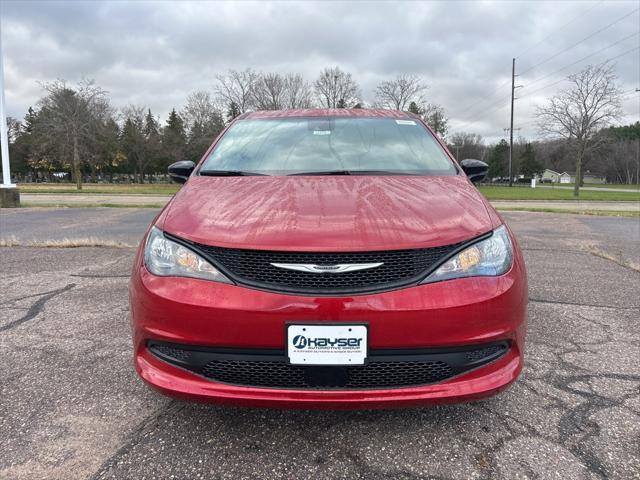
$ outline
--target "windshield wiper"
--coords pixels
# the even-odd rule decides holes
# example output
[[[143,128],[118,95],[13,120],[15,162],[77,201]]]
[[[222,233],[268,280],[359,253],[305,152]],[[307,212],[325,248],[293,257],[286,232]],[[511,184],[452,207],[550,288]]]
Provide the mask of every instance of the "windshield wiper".
[[[355,175],[353,176],[362,175],[422,175],[418,173],[397,171],[375,170],[334,170],[330,171],[321,171],[299,172],[288,174],[291,176],[308,176],[339,175]]]
[[[204,176],[266,176],[266,174],[259,173],[255,172],[235,170],[200,170],[197,174]]]
[[[309,176],[313,175],[317,176],[332,175],[352,175],[353,173],[348,170],[332,170],[328,171],[320,171],[298,172],[289,174],[289,176],[305,176],[309,175]]]

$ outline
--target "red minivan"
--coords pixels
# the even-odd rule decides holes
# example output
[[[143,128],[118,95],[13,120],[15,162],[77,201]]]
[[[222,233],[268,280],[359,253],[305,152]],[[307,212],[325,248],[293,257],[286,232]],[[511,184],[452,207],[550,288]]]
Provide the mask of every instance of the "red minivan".
[[[510,229],[472,183],[486,176],[487,165],[475,159],[456,162],[445,146],[421,119],[406,112],[360,109],[253,112],[239,116],[216,140],[197,165],[186,160],[169,166],[170,177],[184,185],[152,223],[136,255],[130,286],[130,300],[136,370],[147,383],[163,393],[180,398],[234,405],[297,408],[391,408],[478,399],[497,393],[513,382],[522,370],[527,302],[527,279],[522,255]]]

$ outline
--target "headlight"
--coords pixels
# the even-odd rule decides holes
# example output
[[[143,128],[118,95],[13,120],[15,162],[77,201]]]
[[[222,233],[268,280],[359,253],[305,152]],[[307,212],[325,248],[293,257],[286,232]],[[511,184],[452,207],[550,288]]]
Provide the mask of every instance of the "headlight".
[[[147,268],[152,274],[160,276],[174,276],[187,277],[210,280],[226,283],[232,282],[218,270],[208,262],[191,250],[164,237],[163,232],[155,227],[152,227],[147,238],[145,246],[144,257],[145,264]]]
[[[506,273],[511,267],[513,256],[512,245],[506,227],[502,225],[494,231],[491,237],[474,244],[458,253],[443,264],[426,278],[422,283],[430,283],[449,279],[476,276],[497,276]]]

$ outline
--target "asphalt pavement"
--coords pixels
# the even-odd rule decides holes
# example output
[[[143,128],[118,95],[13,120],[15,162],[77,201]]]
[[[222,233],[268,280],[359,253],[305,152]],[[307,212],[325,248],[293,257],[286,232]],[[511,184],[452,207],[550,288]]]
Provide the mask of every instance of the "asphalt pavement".
[[[0,479],[145,479],[156,478],[197,479],[292,478],[362,479],[557,478],[561,479],[640,478],[640,272],[628,266],[640,258],[640,221],[636,218],[598,217],[514,212],[504,214],[521,242],[529,271],[530,297],[526,363],[522,376],[506,393],[475,403],[409,410],[345,412],[254,410],[185,403],[166,398],[146,388],[132,371],[127,286],[134,248],[0,248]],[[42,238],[68,232],[136,243],[155,212],[151,209],[66,209],[23,219],[1,211],[1,234]]]

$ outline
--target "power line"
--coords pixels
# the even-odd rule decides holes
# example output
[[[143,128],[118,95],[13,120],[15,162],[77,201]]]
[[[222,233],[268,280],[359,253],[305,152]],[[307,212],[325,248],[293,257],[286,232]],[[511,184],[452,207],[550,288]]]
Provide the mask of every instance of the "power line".
[[[504,103],[505,101],[510,100],[511,95],[506,96],[497,101],[489,105],[496,105],[495,107],[489,110],[484,110],[457,126],[458,130],[467,125],[477,123],[478,119],[491,113],[497,110],[505,107],[509,105],[509,103]],[[566,81],[566,77],[553,82],[527,93],[515,99],[521,99],[560,83]],[[613,57],[606,59],[601,63],[609,62],[628,54],[636,50],[640,49],[640,45]]]
[[[562,67],[542,77],[537,78],[530,82],[529,81],[527,86],[530,86],[544,79],[552,76],[560,72],[585,60],[622,42],[628,39],[640,34],[640,30],[615,42],[578,60]]]
[[[589,13],[602,4],[604,0],[601,0],[591,7],[561,26],[555,29],[541,40],[526,49],[516,56],[516,59],[520,58],[523,54],[528,52],[539,45],[543,43],[555,34],[557,31],[562,30],[577,20],[583,17]]]
[[[489,96],[481,98],[479,100],[463,110],[463,111],[459,112],[459,115],[461,115],[474,107],[479,104],[491,100],[491,98],[495,96],[496,93],[504,87],[510,84],[511,80],[510,79],[498,86]]]
[[[519,73],[522,75],[541,65],[542,65],[564,53],[572,49],[578,45],[616,24],[628,17],[639,10],[640,10],[640,7],[627,13],[621,17],[598,30],[594,32],[586,37],[566,48],[537,63],[531,67]]]
[[[570,50],[580,44],[623,20],[639,10],[640,8],[636,8],[621,17],[561,51],[549,57],[520,73],[522,75]],[[503,101],[510,98],[510,94],[509,97],[499,99],[497,102],[490,103],[484,108],[479,111],[468,120],[459,125],[458,129],[467,125],[477,123],[477,119],[504,107]],[[529,84],[534,84],[582,61],[639,34],[640,32],[636,32],[582,58],[533,81]],[[460,115],[483,103],[490,101],[498,91],[510,83],[507,81],[498,86],[489,96],[480,99],[462,111],[457,115]],[[562,82],[564,78],[523,95],[522,98]],[[565,27],[594,9],[597,5],[579,15],[560,28]],[[549,38],[554,32],[552,33],[520,54],[521,55],[529,51]],[[610,61],[618,58],[640,47],[636,47],[604,61]],[[495,105],[497,105],[489,110],[485,109]]]
[[[633,89],[626,92],[622,92],[620,98],[622,100],[624,100],[632,98],[632,97],[637,95],[640,91],[640,90],[636,89]],[[637,97],[640,99],[640,96]]]
[[[477,119],[483,116],[485,116],[499,109],[504,108],[510,105],[510,103],[503,103],[510,99],[511,95],[510,95],[491,105],[498,105],[490,110],[483,110],[480,114],[473,117],[471,119],[464,122],[457,127],[458,130],[467,125],[477,123]]]
[[[565,28],[569,25],[592,11],[605,1],[601,0],[592,7],[581,13],[568,22],[555,29],[541,40],[527,48],[515,57],[517,58],[530,51],[554,35],[557,31]],[[461,115],[472,109],[482,103],[489,101],[504,87],[508,86],[511,80],[509,79],[494,89],[489,95],[484,97],[473,103],[457,114]]]
[[[542,90],[544,90],[549,87],[553,86],[566,80],[566,78],[563,78],[557,81],[556,81],[534,90],[526,93],[520,98],[524,98]],[[601,62],[603,64],[612,61],[636,50],[640,49],[640,46],[628,50],[614,57],[612,57]]]

